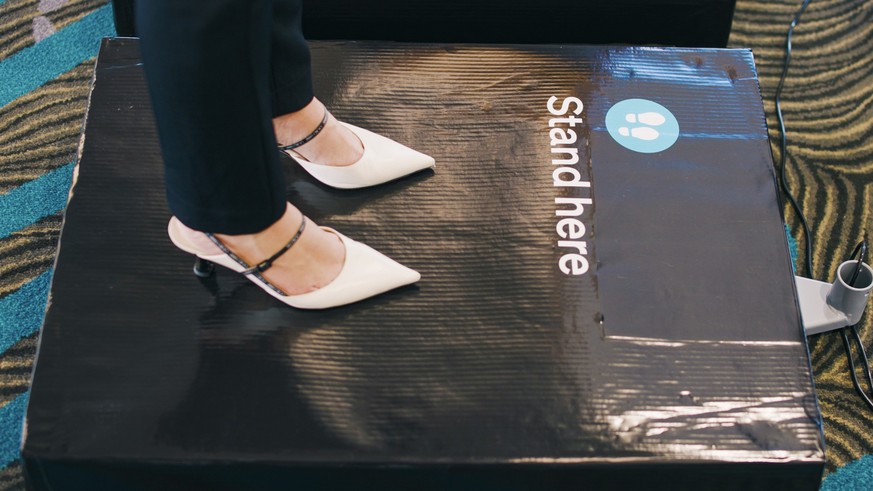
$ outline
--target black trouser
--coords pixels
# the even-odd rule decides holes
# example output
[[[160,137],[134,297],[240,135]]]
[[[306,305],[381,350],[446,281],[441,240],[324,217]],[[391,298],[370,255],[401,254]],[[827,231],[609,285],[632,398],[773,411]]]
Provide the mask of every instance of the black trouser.
[[[313,98],[309,50],[301,30],[301,0],[145,0],[137,3],[137,26],[141,39],[142,54],[165,165],[168,201],[172,212],[186,225],[201,231],[231,234],[253,233],[265,229],[281,217],[286,207],[285,184],[271,118],[298,110],[307,105]]]

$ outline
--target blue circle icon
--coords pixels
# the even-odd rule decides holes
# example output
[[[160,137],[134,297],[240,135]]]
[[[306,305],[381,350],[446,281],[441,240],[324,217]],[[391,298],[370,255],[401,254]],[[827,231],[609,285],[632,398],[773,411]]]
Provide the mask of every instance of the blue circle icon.
[[[619,102],[612,106],[607,113],[605,121],[608,132],[616,142],[628,149],[642,153],[653,153],[660,152],[669,148],[676,142],[679,136],[679,124],[673,114],[665,107],[652,101],[644,99],[628,99]]]

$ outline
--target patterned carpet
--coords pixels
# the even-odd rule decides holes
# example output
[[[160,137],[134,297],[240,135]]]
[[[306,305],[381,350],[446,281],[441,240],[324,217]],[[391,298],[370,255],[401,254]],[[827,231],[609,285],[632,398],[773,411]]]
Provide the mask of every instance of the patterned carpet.
[[[783,94],[783,112],[787,129],[790,185],[795,190],[813,233],[813,265],[815,278],[830,281],[837,265],[845,259],[865,232],[873,232],[872,200],[873,196],[873,0],[813,0],[794,33],[792,63]],[[841,337],[835,332],[815,336],[809,340],[816,387],[825,424],[827,471],[831,472],[873,451],[873,414],[853,389]],[[737,5],[730,45],[752,47],[757,62],[772,141],[778,137],[773,99],[781,69],[786,28],[799,6],[799,1],[741,1]],[[823,489],[873,489],[873,458],[846,469],[847,476],[834,475],[826,478]],[[868,350],[873,342],[873,309],[868,309],[859,330]],[[795,216],[786,206],[786,218],[795,237],[803,237]],[[773,145],[774,156],[779,157],[779,147]],[[806,254],[801,246],[800,263]],[[850,473],[858,479],[846,479]]]
[[[110,10],[105,0],[0,0],[0,151],[0,399],[0,490],[23,490],[20,467],[16,460],[30,373],[72,165],[74,161],[99,38],[114,34]],[[813,228],[814,277],[825,280],[871,224],[873,161],[873,0],[813,0],[795,33],[793,62],[782,100],[788,134],[790,181]],[[825,423],[829,474],[822,489],[871,489],[873,480],[873,457],[859,458],[873,452],[873,414],[855,393],[851,383],[840,337],[832,332],[812,339],[810,345],[817,388]],[[785,31],[800,2],[796,0],[738,0],[730,46],[754,48],[770,127],[777,128],[772,101],[782,64]],[[873,309],[868,309],[860,330],[866,346],[873,346]],[[786,207],[786,217],[794,237],[802,237],[794,216]]]

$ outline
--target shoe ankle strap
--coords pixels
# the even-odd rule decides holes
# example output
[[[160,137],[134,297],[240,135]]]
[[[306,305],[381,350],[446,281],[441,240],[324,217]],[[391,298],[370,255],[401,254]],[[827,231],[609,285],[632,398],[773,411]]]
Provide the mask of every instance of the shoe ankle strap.
[[[316,129],[304,138],[294,143],[284,146],[280,145],[279,148],[281,151],[292,150],[301,146],[307,143],[316,137],[324,128],[327,122],[329,117],[329,112],[325,107],[324,115],[321,123],[315,128]]]
[[[301,224],[296,233],[289,242],[284,245],[280,250],[270,257],[254,266],[250,266],[235,254],[228,248],[217,238],[213,234],[209,233],[205,234],[210,240],[226,254],[246,269],[240,272],[240,274],[247,275],[251,274],[258,276],[263,272],[269,269],[277,259],[294,246],[302,234],[305,228],[307,220],[304,215]]]

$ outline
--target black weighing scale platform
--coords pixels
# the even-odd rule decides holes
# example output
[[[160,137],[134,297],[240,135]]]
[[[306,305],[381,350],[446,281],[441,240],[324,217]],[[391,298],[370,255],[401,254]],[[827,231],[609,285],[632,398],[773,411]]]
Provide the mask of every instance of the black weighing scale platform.
[[[324,187],[287,159],[288,198],[317,222],[331,226],[422,272],[420,283],[356,304],[319,313],[288,308],[229,270],[203,281],[191,275],[192,258],[168,242],[161,162],[136,39],[109,39],[101,46],[76,180],[67,210],[27,415],[23,454],[30,489],[149,490],[399,489],[434,490],[722,489],[729,490],[817,489],[824,462],[821,428],[776,190],[768,139],[752,54],[745,50],[634,48],[630,47],[441,45],[358,42],[313,42],[317,93],[338,118],[389,136],[437,158],[436,169],[368,190],[342,191]]]

